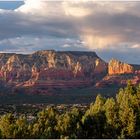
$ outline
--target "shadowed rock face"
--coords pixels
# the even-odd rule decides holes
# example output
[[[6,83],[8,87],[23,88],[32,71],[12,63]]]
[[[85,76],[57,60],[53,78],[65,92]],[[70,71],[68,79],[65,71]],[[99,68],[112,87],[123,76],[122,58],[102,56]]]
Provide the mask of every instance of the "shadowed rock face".
[[[39,51],[32,54],[27,55],[15,54],[0,54],[0,78],[4,80],[9,83],[15,83],[16,85],[29,86],[38,84],[39,86],[43,84],[43,85],[47,85],[51,83],[52,87],[54,85],[58,86],[55,84],[62,81],[63,85],[59,83],[59,87],[61,85],[65,86],[69,85],[74,86],[79,85],[81,84],[75,84],[79,81],[82,85],[88,83],[88,84],[98,75],[106,74],[107,72],[107,63],[102,60],[93,52],[57,52],[52,50],[50,51]]]

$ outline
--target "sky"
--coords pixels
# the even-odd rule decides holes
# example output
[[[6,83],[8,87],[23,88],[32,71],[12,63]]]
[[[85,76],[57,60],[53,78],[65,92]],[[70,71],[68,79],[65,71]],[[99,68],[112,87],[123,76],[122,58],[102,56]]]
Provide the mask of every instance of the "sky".
[[[140,2],[121,1],[111,2],[104,1],[104,2],[92,0],[74,0],[68,1],[64,0],[60,1],[30,0],[26,0],[24,1],[0,1],[0,52],[30,53],[39,50],[61,50],[68,51],[66,50],[75,51],[94,51],[103,59],[107,61],[112,58],[116,58],[127,63],[140,64]]]

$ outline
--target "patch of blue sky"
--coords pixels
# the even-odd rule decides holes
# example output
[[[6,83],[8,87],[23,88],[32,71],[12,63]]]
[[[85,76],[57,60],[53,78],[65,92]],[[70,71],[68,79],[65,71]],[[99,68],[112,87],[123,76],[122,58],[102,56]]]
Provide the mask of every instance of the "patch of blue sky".
[[[13,10],[19,7],[25,3],[22,1],[0,1],[0,9],[11,10]]]

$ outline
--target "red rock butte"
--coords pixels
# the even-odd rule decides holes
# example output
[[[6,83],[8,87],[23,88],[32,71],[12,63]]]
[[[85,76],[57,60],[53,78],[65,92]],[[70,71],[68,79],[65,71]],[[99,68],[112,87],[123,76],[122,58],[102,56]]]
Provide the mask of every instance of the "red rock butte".
[[[108,73],[109,75],[120,74],[124,74],[133,73],[134,71],[134,70],[133,66],[130,65],[122,62],[118,60],[114,59],[111,59],[108,65]]]
[[[101,86],[110,85],[114,83],[120,84],[125,83],[129,79],[133,80],[134,83],[138,83],[140,79],[140,65],[135,66],[121,62],[115,59],[111,59],[109,63],[107,63],[103,60],[97,56],[96,52],[64,51],[45,50],[43,51],[38,51],[32,54],[22,55],[24,54],[4,53],[0,53],[0,75],[1,81],[4,81],[4,83],[12,84],[16,87],[27,87],[50,88],[68,88],[73,87],[96,86]],[[131,74],[133,76],[123,76],[121,75]]]
[[[90,84],[90,81],[95,78],[97,74],[103,74],[107,72],[107,63],[98,57],[95,52],[76,52],[72,51],[62,52],[57,52],[53,50],[48,50],[50,51],[38,51],[32,54],[27,55],[19,54],[0,54],[0,77],[8,83],[15,83],[16,85],[29,86],[33,85],[38,86],[44,86],[61,87],[68,86],[68,87],[84,85]]]

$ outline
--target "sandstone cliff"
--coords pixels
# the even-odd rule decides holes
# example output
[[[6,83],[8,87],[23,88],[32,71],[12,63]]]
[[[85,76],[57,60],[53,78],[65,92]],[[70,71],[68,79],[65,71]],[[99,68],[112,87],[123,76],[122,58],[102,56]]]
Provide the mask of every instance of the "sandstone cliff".
[[[115,59],[111,59],[109,62],[108,67],[108,73],[109,75],[124,74],[133,73],[134,71],[134,70],[133,66],[130,65],[126,63],[124,63],[120,61]]]
[[[131,80],[135,84],[140,83],[140,65],[132,65],[124,63],[115,59],[110,60],[108,64],[100,58],[99,58],[95,52],[82,52],[76,51],[78,52],[72,51],[61,52],[59,51],[50,50],[48,51],[38,51],[32,54],[25,55],[21,54],[16,54],[0,53],[0,81],[10,89],[13,87],[12,90],[17,90],[17,88],[24,88],[28,89],[30,86],[30,92],[34,93],[38,92],[43,94],[48,93],[48,89],[62,88],[81,87],[88,86],[103,87],[107,87],[126,85],[127,80]]]
[[[115,59],[111,59],[108,64],[108,74],[102,79],[95,84],[96,87],[111,87],[124,86],[126,85],[128,80],[130,80],[132,84],[139,84],[140,82],[140,66],[138,65],[129,65],[131,64],[124,63],[120,61]]]
[[[34,85],[39,86],[43,85],[50,86],[61,86],[63,87],[68,86],[85,85],[90,83],[90,81],[93,81],[96,76],[101,74],[106,74],[107,70],[107,63],[102,60],[97,56],[95,52],[74,52],[70,51],[64,52],[57,52],[53,50],[49,50],[51,51],[38,51],[32,54],[27,55],[15,54],[0,54],[0,78],[7,82],[8,83],[14,83],[15,85],[30,86]]]

